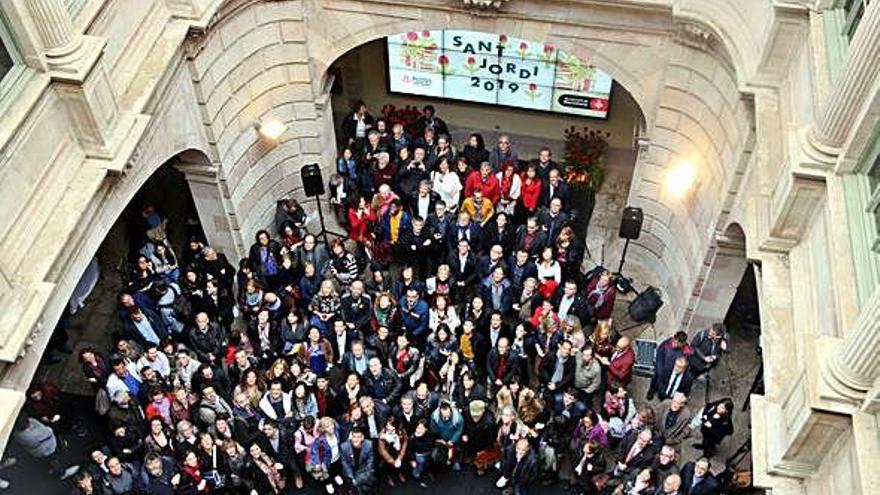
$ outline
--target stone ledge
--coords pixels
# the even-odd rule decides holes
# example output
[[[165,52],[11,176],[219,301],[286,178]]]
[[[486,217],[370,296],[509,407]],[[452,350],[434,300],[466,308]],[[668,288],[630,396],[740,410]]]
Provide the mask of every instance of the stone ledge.
[[[49,300],[55,287],[55,283],[45,282],[36,282],[27,287],[15,289],[3,299],[0,312],[3,316],[0,320],[0,362],[7,364],[15,363],[23,354],[33,339],[33,333],[43,331],[41,318],[45,306]]]

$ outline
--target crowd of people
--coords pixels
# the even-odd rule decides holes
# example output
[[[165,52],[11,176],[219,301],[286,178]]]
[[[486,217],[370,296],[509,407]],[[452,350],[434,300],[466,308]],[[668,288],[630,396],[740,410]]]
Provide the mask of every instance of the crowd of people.
[[[416,483],[426,487],[448,472],[471,469],[507,493],[521,494],[562,478],[573,493],[712,495],[721,492],[709,466],[718,444],[732,432],[732,402],[725,398],[693,412],[686,403],[693,382],[717,364],[728,344],[724,327],[718,323],[690,337],[681,331],[659,345],[649,397],[639,401],[630,394],[635,354],[629,338],[618,334],[612,320],[617,293],[613,275],[603,269],[583,271],[584,245],[572,229],[572,193],[548,147],[533,161],[521,160],[504,133],[489,150],[478,133],[459,149],[452,143],[447,125],[429,105],[413,127],[372,118],[362,102],[342,122],[343,149],[330,182],[332,203],[349,236],[326,244],[309,232],[303,208],[295,200],[280,201],[273,230],[259,230],[247,256],[234,267],[225,256],[196,236],[177,254],[167,240],[168,219],[152,205],[143,209],[142,237],[118,298],[118,330],[109,349],[84,348],[79,352],[84,378],[92,384],[112,434],[107,445],[96,445],[72,480],[76,494],[280,494],[312,484],[329,493],[372,493],[380,487]],[[38,458],[30,430],[50,430],[66,413],[55,395],[35,385],[14,438]],[[702,457],[681,459],[683,444],[699,434]],[[72,474],[55,465],[58,475]]]

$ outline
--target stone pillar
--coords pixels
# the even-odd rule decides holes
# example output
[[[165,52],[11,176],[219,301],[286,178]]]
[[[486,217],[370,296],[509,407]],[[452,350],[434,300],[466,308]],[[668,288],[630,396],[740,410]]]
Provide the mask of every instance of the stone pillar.
[[[78,53],[83,44],[84,39],[82,35],[75,30],[63,0],[27,0],[27,5],[37,32],[49,65],[51,67],[68,65],[79,57]]]
[[[223,196],[223,190],[217,176],[217,169],[212,166],[200,163],[182,162],[174,166],[184,174],[192,195],[200,221],[209,245],[213,246],[219,251],[227,255],[230,260],[235,260],[243,256],[243,246],[240,240],[236,243],[236,238],[239,234],[234,227],[236,220],[231,216],[224,203]]]
[[[845,337],[841,345],[828,361],[828,368],[832,375],[829,380],[832,387],[841,394],[853,398],[859,398],[871,389],[880,376],[880,290],[877,290],[863,308],[856,321],[854,326]]]
[[[833,150],[839,149],[844,143],[850,129],[858,116],[858,112],[867,97],[876,75],[880,70],[880,2],[874,1],[867,6],[856,32],[850,43],[844,69],[835,83],[823,109],[820,118],[812,129],[811,140],[817,147]]]

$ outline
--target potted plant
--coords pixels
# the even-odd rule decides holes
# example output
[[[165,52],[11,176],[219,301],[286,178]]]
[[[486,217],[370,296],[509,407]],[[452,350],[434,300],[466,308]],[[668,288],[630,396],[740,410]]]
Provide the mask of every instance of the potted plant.
[[[566,180],[572,189],[572,197],[576,204],[580,202],[578,198],[583,198],[583,214],[584,222],[588,227],[595,205],[595,195],[602,185],[605,177],[605,171],[604,167],[610,133],[584,127],[580,129],[573,126],[565,131],[563,162]]]

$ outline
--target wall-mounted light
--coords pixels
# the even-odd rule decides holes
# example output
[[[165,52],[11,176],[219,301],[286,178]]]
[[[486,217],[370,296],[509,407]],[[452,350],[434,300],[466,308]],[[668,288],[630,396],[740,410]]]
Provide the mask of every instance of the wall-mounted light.
[[[277,119],[272,118],[261,121],[257,121],[254,125],[255,128],[260,137],[266,140],[273,141],[277,141],[284,133],[288,128],[287,124]]]
[[[684,162],[674,167],[667,173],[665,185],[667,192],[674,196],[679,197],[684,195],[693,188],[697,178],[696,167],[690,162]]]

